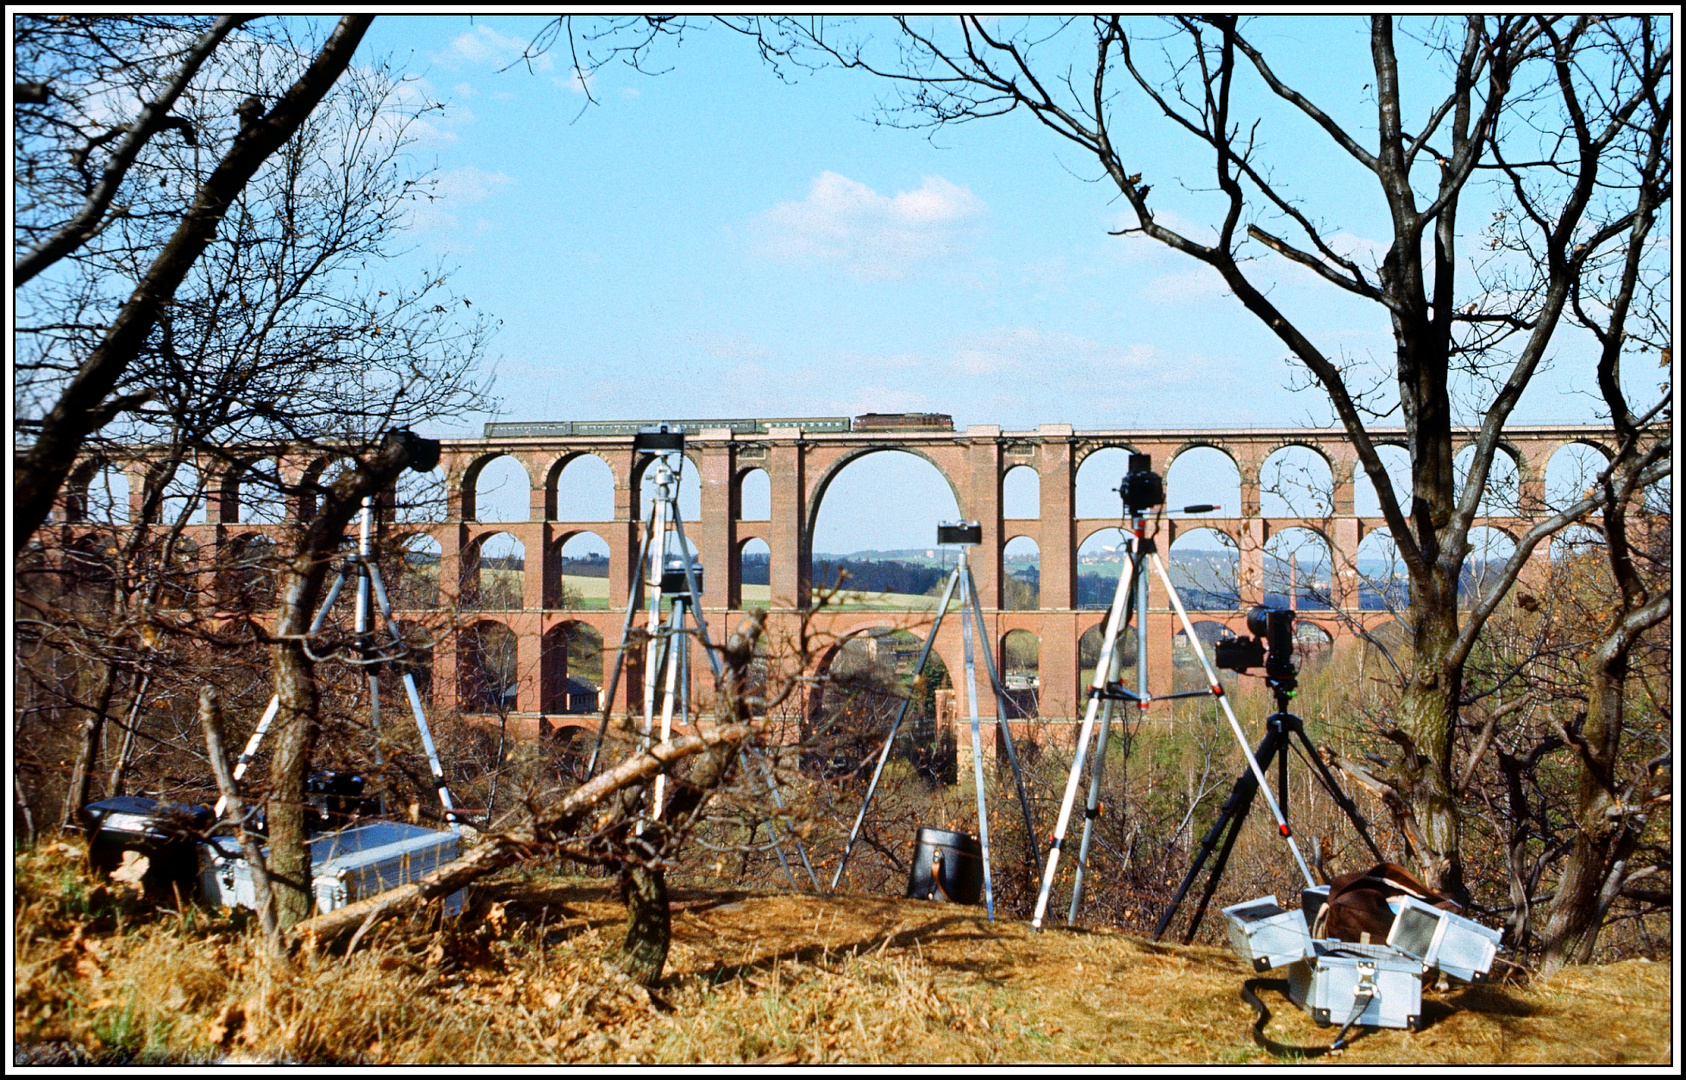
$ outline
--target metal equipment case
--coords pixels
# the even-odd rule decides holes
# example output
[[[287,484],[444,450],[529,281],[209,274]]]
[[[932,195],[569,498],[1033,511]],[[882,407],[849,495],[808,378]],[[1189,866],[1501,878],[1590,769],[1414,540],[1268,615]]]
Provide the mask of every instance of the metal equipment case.
[[[1400,906],[1387,939],[1388,944],[1406,955],[1421,961],[1424,967],[1432,967],[1467,982],[1472,982],[1487,974],[1496,955],[1501,933],[1466,918],[1432,906],[1407,895],[1399,898]]]
[[[79,814],[88,837],[90,865],[101,875],[108,875],[122,864],[124,852],[132,851],[147,858],[149,865],[142,882],[147,897],[170,902],[178,890],[184,896],[191,894],[196,862],[195,835],[209,829],[214,819],[208,807],[133,796],[116,796],[85,805]]]
[[[1274,894],[1221,909],[1228,920],[1230,941],[1237,953],[1261,972],[1302,960],[1310,954],[1311,944],[1303,910],[1284,911]]]
[[[1371,945],[1329,940],[1312,940],[1313,955],[1289,967],[1289,997],[1309,1013],[1318,1025],[1347,1024],[1362,996],[1368,999],[1355,1021],[1359,1025],[1416,1030],[1420,1023],[1423,964],[1385,945]]]
[[[318,912],[327,912],[422,877],[458,857],[461,842],[456,831],[442,832],[404,823],[376,822],[321,835],[311,841],[312,884]],[[202,846],[201,894],[208,903],[256,908],[250,869],[234,837],[221,836]],[[464,896],[461,889],[445,898],[446,913],[460,912]]]

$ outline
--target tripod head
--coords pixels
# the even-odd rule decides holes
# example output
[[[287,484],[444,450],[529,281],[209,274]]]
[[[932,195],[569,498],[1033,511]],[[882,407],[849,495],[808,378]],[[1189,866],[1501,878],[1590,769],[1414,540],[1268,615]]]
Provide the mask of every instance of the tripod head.
[[[1249,668],[1264,667],[1266,684],[1275,692],[1278,711],[1286,711],[1287,701],[1297,688],[1297,670],[1293,662],[1295,611],[1258,604],[1247,613],[1246,624],[1253,637],[1242,636],[1222,638],[1215,645],[1215,662],[1218,667],[1246,674]]]

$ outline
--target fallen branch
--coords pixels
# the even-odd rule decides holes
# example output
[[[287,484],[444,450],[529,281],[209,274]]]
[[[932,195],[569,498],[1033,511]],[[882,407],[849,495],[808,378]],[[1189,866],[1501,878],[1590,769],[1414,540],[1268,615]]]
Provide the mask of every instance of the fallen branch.
[[[652,776],[679,761],[714,747],[737,746],[759,730],[758,724],[730,724],[662,742],[592,780],[537,815],[533,829],[504,836],[487,836],[475,850],[418,880],[296,924],[289,933],[289,946],[324,947],[353,932],[347,951],[353,950],[364,934],[377,923],[403,911],[456,891],[469,883],[528,857],[545,845],[576,832],[585,814],[609,795]]]

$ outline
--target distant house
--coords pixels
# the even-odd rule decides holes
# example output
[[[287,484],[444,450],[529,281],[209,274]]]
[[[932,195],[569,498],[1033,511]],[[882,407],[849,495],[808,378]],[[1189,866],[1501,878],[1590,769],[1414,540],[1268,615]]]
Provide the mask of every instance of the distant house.
[[[597,712],[599,708],[599,690],[590,684],[574,677],[566,679],[564,712],[568,714],[587,714]]]

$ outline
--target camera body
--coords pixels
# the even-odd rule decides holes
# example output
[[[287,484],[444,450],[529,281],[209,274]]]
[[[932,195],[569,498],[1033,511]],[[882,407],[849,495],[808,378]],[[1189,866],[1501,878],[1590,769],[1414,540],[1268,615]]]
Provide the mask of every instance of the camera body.
[[[665,561],[661,577],[661,594],[665,597],[689,597],[689,590],[686,578],[684,558],[670,556]],[[704,591],[703,566],[693,563],[691,567],[699,597]]]
[[[413,472],[424,473],[429,472],[439,464],[442,452],[441,440],[422,438],[406,427],[389,429],[388,437],[399,440],[404,445],[410,461],[409,467]]]
[[[1126,511],[1132,516],[1140,516],[1153,507],[1164,504],[1165,494],[1163,478],[1151,470],[1151,455],[1132,453],[1129,457],[1128,469],[1118,489]]]
[[[1263,668],[1268,686],[1290,693],[1294,687],[1296,671],[1293,664],[1295,611],[1259,605],[1248,612],[1245,622],[1253,637],[1241,636],[1223,638],[1215,644],[1215,666],[1245,674],[1251,668]]]
[[[982,531],[980,522],[959,522],[953,524],[939,523],[937,529],[937,544],[947,546],[966,546],[982,544]]]
[[[671,453],[682,453],[685,448],[685,431],[681,429],[671,431],[665,423],[653,429],[639,430],[634,436],[633,448],[636,453],[666,454]]]

